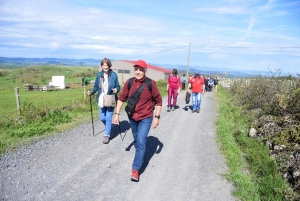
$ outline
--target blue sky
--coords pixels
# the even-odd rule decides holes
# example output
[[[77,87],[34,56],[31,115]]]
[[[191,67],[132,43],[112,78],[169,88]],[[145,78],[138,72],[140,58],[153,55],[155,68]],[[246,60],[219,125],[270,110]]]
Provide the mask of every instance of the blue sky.
[[[105,57],[112,59],[124,59],[135,60],[142,59],[149,63],[177,65],[188,65],[189,42],[191,45],[189,66],[197,66],[203,69],[224,68],[243,70],[275,71],[279,69],[284,72],[300,73],[300,0],[225,0],[215,1],[207,0],[195,1],[187,0],[183,1],[157,0],[148,1],[122,0],[112,0],[108,1],[94,0],[0,0],[0,56],[9,57],[42,58],[59,58],[80,59],[91,58],[100,60]]]

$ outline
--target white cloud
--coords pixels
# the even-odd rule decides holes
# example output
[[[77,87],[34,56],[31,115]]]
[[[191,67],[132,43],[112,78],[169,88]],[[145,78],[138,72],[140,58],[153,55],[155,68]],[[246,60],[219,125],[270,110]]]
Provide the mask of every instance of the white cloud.
[[[254,15],[252,15],[250,19],[249,24],[247,28],[247,32],[246,36],[249,36],[251,32],[253,27],[254,27],[254,22],[255,24],[256,19]]]
[[[230,6],[228,7],[209,7],[199,8],[195,9],[195,11],[200,12],[213,12],[219,14],[248,14],[249,12],[249,11],[242,7],[234,6]]]
[[[82,44],[80,45],[70,45],[69,47],[77,49],[88,50],[93,50],[100,51],[104,53],[110,54],[114,54],[127,55],[135,53],[135,51],[134,49],[124,48],[119,48],[108,46],[103,45],[89,44]]]
[[[286,11],[282,10],[278,10],[273,12],[272,13],[267,15],[268,17],[283,16],[290,14]]]
[[[292,16],[293,12],[287,9],[290,4],[279,4],[279,2],[270,1],[261,7],[262,0],[240,0],[204,1],[200,3],[193,3],[193,7],[188,5],[180,10],[173,9],[182,7],[181,3],[174,2],[166,8],[173,11],[164,11],[165,3],[161,3],[158,8],[146,7],[144,2],[139,2],[138,6],[135,2],[112,1],[103,6],[103,2],[90,1],[80,2],[82,5],[77,5],[78,1],[42,0],[30,0],[26,1],[12,0],[6,1],[0,0],[0,46],[4,46],[3,54],[17,56],[39,54],[39,57],[55,55],[62,57],[68,56],[72,57],[91,58],[92,56],[107,55],[111,57],[133,57],[146,54],[151,54],[148,58],[160,60],[164,63],[181,61],[186,62],[188,47],[172,50],[168,52],[162,51],[186,45],[192,42],[192,53],[201,55],[206,57],[193,57],[191,62],[198,62],[202,63],[201,59],[207,60],[207,63],[219,63],[230,62],[226,56],[231,55],[246,55],[250,56],[278,54],[289,55],[296,55],[299,49],[269,49],[256,47],[300,45],[300,37],[291,33],[298,33],[300,29],[292,24],[283,23],[279,24],[270,21],[271,17],[282,16]],[[230,57],[231,61],[235,62],[234,57]],[[141,12],[131,12],[136,9]],[[152,54],[156,52],[163,52],[158,54]],[[125,4],[120,7],[119,3]],[[264,28],[263,24],[269,25]],[[132,9],[130,13],[127,8]]]

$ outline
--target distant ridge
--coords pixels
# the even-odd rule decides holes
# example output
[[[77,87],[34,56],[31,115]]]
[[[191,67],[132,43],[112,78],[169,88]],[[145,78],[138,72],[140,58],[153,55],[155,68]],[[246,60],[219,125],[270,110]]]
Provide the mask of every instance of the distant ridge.
[[[189,73],[195,74],[197,72],[203,75],[216,75],[231,78],[240,78],[251,77],[255,77],[259,75],[264,76],[271,76],[269,71],[248,70],[239,70],[224,68],[215,67],[199,66],[190,66],[189,69]],[[154,64],[152,65],[157,65],[161,67],[166,68],[171,70],[175,68],[180,72],[182,73],[186,72],[187,65],[178,65],[160,64]],[[282,73],[279,75],[283,76],[294,75],[291,73]]]
[[[0,65],[2,66],[6,64],[7,66],[8,64],[12,67],[19,67],[25,65],[62,65],[63,62],[65,64],[63,65],[72,66],[98,66],[100,62],[100,60],[92,59],[74,59],[54,58],[24,58],[16,57],[14,58],[0,57]]]
[[[54,58],[26,58],[16,57],[12,58],[4,57],[0,57],[0,68],[20,68],[25,67],[29,65],[62,65],[62,63],[67,66],[79,66],[98,67],[100,60],[91,58],[87,59],[76,59]],[[247,77],[254,77],[258,75],[267,76],[271,74],[265,71],[249,70],[235,70],[223,68],[210,67],[198,66],[189,66],[189,73],[194,74],[197,72],[203,75],[211,75],[227,77],[231,78],[240,77],[240,78]],[[151,63],[152,65],[157,66],[171,70],[175,68],[180,72],[183,73],[186,71],[187,65],[181,65],[159,64]],[[287,76],[291,74],[286,73],[282,73],[281,76]],[[110,60],[114,61],[113,59]]]

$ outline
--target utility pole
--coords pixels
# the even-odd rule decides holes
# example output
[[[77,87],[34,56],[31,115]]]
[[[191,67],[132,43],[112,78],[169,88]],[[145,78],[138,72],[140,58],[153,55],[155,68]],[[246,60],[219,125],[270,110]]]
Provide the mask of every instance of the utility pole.
[[[63,72],[64,64],[64,60],[62,60],[62,75],[64,75],[64,70]]]
[[[16,102],[17,104],[18,115],[20,116],[21,114],[20,102],[19,93],[19,87],[15,87]]]
[[[186,70],[186,78],[188,78],[189,69],[190,55],[191,43],[190,41],[189,47],[188,58],[188,62]],[[189,81],[190,80],[187,80],[187,84]]]

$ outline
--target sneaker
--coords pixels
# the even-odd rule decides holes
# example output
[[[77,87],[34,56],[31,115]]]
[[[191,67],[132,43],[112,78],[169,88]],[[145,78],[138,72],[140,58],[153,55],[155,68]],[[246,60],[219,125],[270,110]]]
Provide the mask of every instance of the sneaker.
[[[195,112],[199,113],[200,111],[200,109],[199,109]]]
[[[132,170],[132,173],[130,178],[131,180],[138,181],[139,179],[138,171],[136,170]]]
[[[195,113],[196,111],[197,110],[192,110],[192,113]]]
[[[109,142],[109,137],[108,136],[104,136],[103,141],[104,144],[108,144]]]
[[[167,112],[170,112],[170,107],[168,107]]]
[[[172,107],[171,110],[174,111],[174,107]]]

